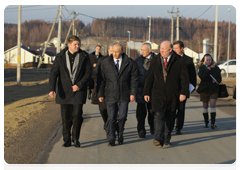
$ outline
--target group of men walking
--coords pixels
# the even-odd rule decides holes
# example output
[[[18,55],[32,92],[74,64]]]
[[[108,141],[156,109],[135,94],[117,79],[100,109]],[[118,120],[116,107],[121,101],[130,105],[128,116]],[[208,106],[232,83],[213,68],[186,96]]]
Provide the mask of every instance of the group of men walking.
[[[108,56],[102,56],[100,52],[101,46],[96,46],[95,52],[89,55],[80,49],[81,40],[75,36],[68,37],[68,46],[57,55],[51,70],[49,82],[50,86],[50,97],[54,97],[56,90],[55,86],[58,84],[58,90],[55,102],[61,105],[61,111],[63,126],[63,146],[68,147],[73,143],[75,147],[80,147],[79,141],[81,125],[83,121],[82,114],[82,107],[86,100],[88,87],[93,90],[91,96],[93,104],[98,104],[100,112],[102,116],[109,146],[115,146],[117,132],[118,145],[124,144],[124,127],[127,119],[128,107],[129,102],[137,101],[136,115],[137,121],[137,129],[139,138],[145,138],[146,134],[145,123],[145,119],[148,114],[148,121],[150,128],[150,133],[155,135],[153,145],[160,147],[171,145],[170,141],[176,117],[176,134],[180,134],[183,127],[185,107],[186,101],[189,96],[189,84],[196,87],[196,75],[194,65],[192,59],[183,53],[183,43],[179,40],[172,45],[169,41],[163,41],[160,46],[160,53],[157,55],[153,52],[150,43],[143,43],[141,50],[141,54],[135,61],[127,56],[123,51],[123,47],[120,43],[109,44]]]

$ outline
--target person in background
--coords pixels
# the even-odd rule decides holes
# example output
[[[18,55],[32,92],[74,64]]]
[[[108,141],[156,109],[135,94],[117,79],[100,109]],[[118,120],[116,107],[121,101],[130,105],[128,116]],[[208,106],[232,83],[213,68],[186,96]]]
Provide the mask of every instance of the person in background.
[[[115,137],[116,126],[115,124],[118,120],[118,144],[122,145],[124,140],[123,135],[125,123],[127,119],[128,106],[129,102],[133,102],[137,93],[138,79],[138,70],[135,61],[128,57],[123,51],[123,47],[120,43],[113,44],[113,54],[108,58],[101,62],[101,69],[102,79],[100,83],[100,87],[98,95],[99,99],[99,103],[105,101],[107,106],[108,118],[106,124],[106,130],[107,134],[108,146],[115,146],[115,141],[116,135]]]
[[[141,50],[142,55],[139,56],[135,61],[138,67],[139,81],[138,85],[138,89],[136,99],[137,104],[136,113],[137,123],[137,127],[139,138],[145,138],[146,133],[145,124],[145,119],[148,112],[148,123],[150,127],[150,133],[153,134],[154,134],[154,113],[152,113],[151,101],[148,102],[148,103],[144,100],[143,91],[145,81],[147,73],[151,63],[153,57],[156,56],[155,53],[152,52],[152,48],[150,43],[143,43]]]
[[[72,141],[75,147],[80,148],[80,144],[79,139],[80,135],[80,131],[83,120],[82,113],[83,115],[83,104],[85,104],[87,95],[87,85],[90,78],[92,74],[92,69],[89,58],[88,53],[80,49],[81,40],[76,36],[69,36],[67,40],[67,47],[64,49],[57,55],[50,72],[49,82],[50,90],[49,95],[52,99],[56,95],[56,103],[60,104],[61,108],[61,113],[63,128],[62,132],[63,136],[63,147],[67,147],[71,146]],[[58,87],[56,92],[56,83]]]
[[[184,55],[183,48],[184,50],[184,45],[182,41],[177,41],[173,43],[173,50],[184,59],[185,64],[186,62],[186,67],[188,72],[189,78],[189,84],[191,84],[190,87],[192,84],[192,88],[196,89],[196,74],[194,65],[193,60],[193,59],[185,54]],[[190,97],[190,92],[189,92],[188,92],[186,100],[179,102],[179,105],[177,109],[176,120],[176,134],[180,135],[184,124],[185,112],[185,107],[187,99],[188,98]],[[193,90],[191,92],[192,93],[195,91]]]
[[[201,61],[201,65],[199,68],[198,75],[201,80],[201,81],[197,90],[197,91],[200,95],[200,101],[202,101],[203,107],[203,115],[205,123],[205,128],[209,128],[208,127],[209,120],[208,107],[210,101],[211,113],[211,128],[214,129],[218,127],[215,125],[216,117],[216,103],[218,95],[219,87],[218,83],[219,84],[222,80],[221,73],[221,71],[214,61],[211,55],[209,54],[205,54]]]
[[[96,72],[97,61],[104,56],[99,52],[101,51],[101,47],[100,45],[96,45],[95,50],[95,51],[90,54],[89,57],[92,67],[93,71],[94,72],[92,73]],[[94,88],[94,86],[96,82],[94,82],[94,73],[92,76],[92,77],[89,82],[88,89],[89,87],[88,99],[90,100],[92,97],[92,91]]]

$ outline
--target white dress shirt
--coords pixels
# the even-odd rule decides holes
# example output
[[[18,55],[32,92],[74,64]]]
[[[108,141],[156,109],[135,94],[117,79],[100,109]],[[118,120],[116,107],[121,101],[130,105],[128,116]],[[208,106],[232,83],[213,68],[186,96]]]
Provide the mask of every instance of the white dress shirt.
[[[167,58],[167,62],[169,62],[171,56],[170,54]],[[163,56],[163,64],[165,62],[165,58]]]
[[[116,65],[117,64],[117,60],[119,60],[119,69],[120,71],[122,61],[122,57],[121,55],[119,59],[112,58],[114,59],[114,64]]]

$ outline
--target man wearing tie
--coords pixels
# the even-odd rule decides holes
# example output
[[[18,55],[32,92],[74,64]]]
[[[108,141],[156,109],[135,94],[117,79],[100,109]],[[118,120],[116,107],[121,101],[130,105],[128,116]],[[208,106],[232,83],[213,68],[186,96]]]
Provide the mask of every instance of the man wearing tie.
[[[137,106],[136,112],[137,124],[137,128],[139,137],[137,138],[145,138],[146,133],[145,124],[145,119],[148,113],[148,123],[150,127],[150,133],[153,134],[154,134],[154,125],[153,120],[154,122],[154,117],[152,111],[151,102],[146,103],[145,99],[144,101],[143,90],[147,73],[148,70],[153,57],[156,55],[154,54],[156,53],[152,52],[152,48],[150,43],[144,43],[141,48],[141,53],[143,54],[139,56],[135,61],[138,67],[139,77],[138,90],[136,98]]]
[[[155,138],[152,144],[161,148],[165,145],[166,146],[171,146],[170,140],[171,138],[171,133],[173,129],[178,101],[184,101],[188,92],[189,80],[187,71],[185,63],[183,59],[172,50],[172,46],[171,42],[167,41],[163,41],[160,46],[160,54],[152,59],[150,67],[148,71],[144,87],[144,93],[143,91],[145,101],[148,102],[150,101],[151,89],[152,93],[151,99],[152,103],[152,110],[155,114],[154,115],[154,120]]]
[[[128,105],[130,101],[133,102],[137,93],[138,79],[138,70],[135,61],[128,57],[123,51],[123,47],[120,43],[113,44],[113,53],[110,57],[106,59],[101,62],[101,72],[102,77],[100,82],[100,87],[98,95],[99,99],[99,103],[105,101],[107,105],[108,118],[106,123],[106,127],[107,137],[109,143],[108,146],[115,146],[115,132],[116,128],[115,124],[118,120],[118,144],[121,145],[123,144],[123,133],[128,111]]]

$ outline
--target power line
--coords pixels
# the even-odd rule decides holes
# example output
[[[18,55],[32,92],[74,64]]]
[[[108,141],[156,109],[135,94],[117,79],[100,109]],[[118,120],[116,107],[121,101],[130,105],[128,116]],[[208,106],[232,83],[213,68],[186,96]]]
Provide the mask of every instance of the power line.
[[[212,5],[198,17],[196,19],[200,18],[200,17],[206,13],[213,5]]]
[[[192,8],[190,9],[191,11],[187,10],[189,13],[190,11],[190,13],[186,15],[190,16],[198,11],[204,7],[206,5],[203,5],[201,6],[197,9]],[[185,10],[186,11],[182,12],[182,14],[187,11]],[[192,6],[191,4],[190,8]],[[193,10],[194,11],[192,11],[192,10]]]

